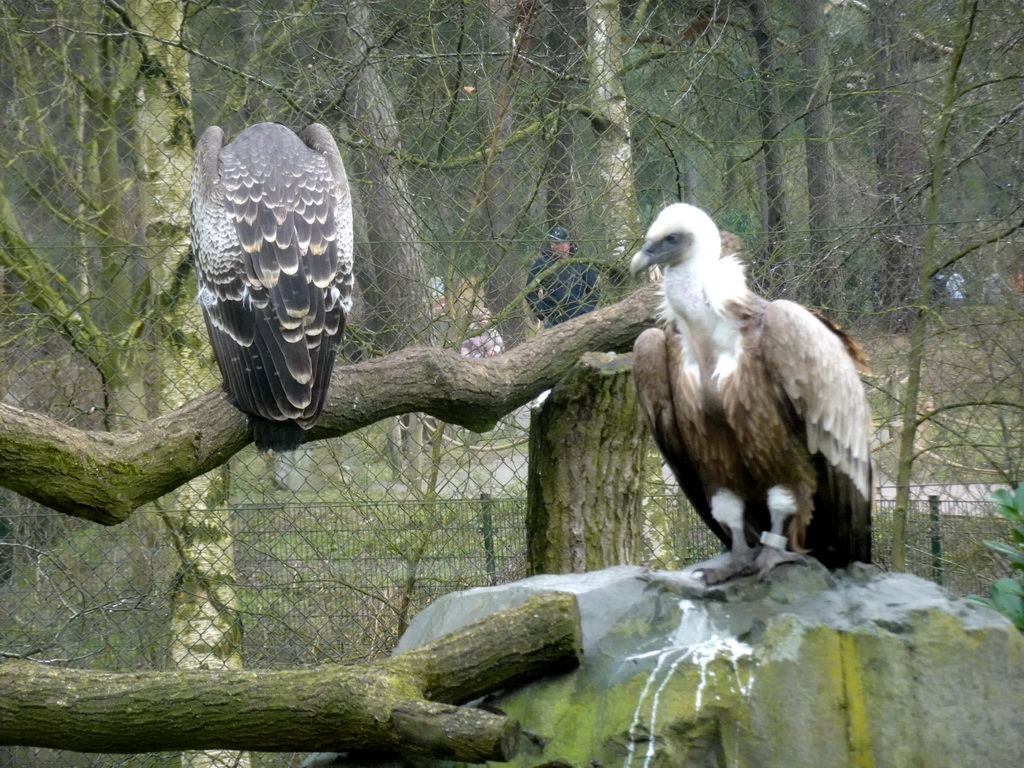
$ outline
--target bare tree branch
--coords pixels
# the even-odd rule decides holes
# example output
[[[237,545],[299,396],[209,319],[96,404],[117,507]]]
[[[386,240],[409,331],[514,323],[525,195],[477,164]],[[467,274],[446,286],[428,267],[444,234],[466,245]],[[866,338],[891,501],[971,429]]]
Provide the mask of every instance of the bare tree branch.
[[[219,389],[194,399],[177,410],[126,431],[104,432],[76,429],[40,414],[0,404],[0,484],[61,512],[107,525],[122,522],[136,509],[221,464],[252,441],[246,416],[232,407]],[[330,396],[318,426],[309,434],[312,441],[341,436],[391,416],[418,411],[476,431],[487,431],[502,417],[557,382],[586,351],[627,351],[640,331],[653,324],[658,302],[656,286],[647,286],[618,303],[543,332],[505,354],[487,359],[466,359],[452,351],[435,348],[410,348],[360,364],[335,367]]]
[[[509,761],[517,751],[520,723],[504,715],[457,705],[492,692],[576,668],[583,650],[575,597],[561,592],[534,596],[518,606],[485,617],[419,647],[376,662],[283,670],[178,670],[162,672],[112,672],[61,668],[29,661],[7,661],[0,668],[0,729],[7,744],[35,745],[89,752],[139,752],[190,749],[252,749],[261,751],[364,750],[470,762]]]

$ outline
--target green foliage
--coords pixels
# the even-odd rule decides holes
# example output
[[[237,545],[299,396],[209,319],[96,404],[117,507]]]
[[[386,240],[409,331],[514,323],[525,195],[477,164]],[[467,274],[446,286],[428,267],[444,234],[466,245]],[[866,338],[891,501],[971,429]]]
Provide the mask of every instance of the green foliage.
[[[977,602],[991,607],[1007,616],[1024,633],[1024,485],[1018,485],[1014,492],[1004,489],[994,492],[990,498],[997,504],[995,512],[1013,523],[1011,534],[1011,543],[996,541],[987,541],[986,546],[1007,559],[1016,575],[999,579],[992,585],[989,598],[974,596]]]

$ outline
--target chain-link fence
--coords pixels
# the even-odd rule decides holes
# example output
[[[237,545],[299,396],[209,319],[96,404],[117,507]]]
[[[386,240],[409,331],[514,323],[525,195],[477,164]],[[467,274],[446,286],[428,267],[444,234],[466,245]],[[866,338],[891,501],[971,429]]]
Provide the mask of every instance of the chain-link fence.
[[[129,430],[176,409],[219,383],[197,303],[188,242],[188,187],[194,137],[209,125],[222,125],[230,138],[252,122],[324,123],[340,143],[354,197],[356,296],[338,362],[355,363],[412,345],[445,347],[471,357],[502,354],[557,321],[545,301],[563,294],[555,254],[565,240],[574,272],[597,285],[584,308],[609,306],[633,290],[625,265],[659,207],[680,198],[708,209],[723,230],[725,249],[741,253],[757,290],[821,307],[864,342],[874,363],[866,382],[876,422],[875,459],[882,485],[919,483],[908,510],[907,568],[960,593],[981,592],[1006,569],[982,544],[1006,533],[983,499],[989,487],[1021,480],[1024,453],[1024,262],[1022,258],[1024,20],[1016,3],[798,2],[649,3],[579,0],[428,2],[349,0],[241,4],[93,0],[0,1],[0,403],[87,430]],[[71,518],[0,488],[0,654],[65,665],[117,670],[181,667],[268,667],[361,659],[385,653],[411,615],[440,593],[522,576],[529,412],[524,406],[482,435],[413,412],[281,456],[246,450],[111,529]],[[718,546],[660,478],[652,455],[645,536],[652,566],[675,567],[714,554]],[[0,766],[202,764],[193,756],[99,757],[0,747]],[[880,499],[874,551],[888,563],[891,492]],[[11,479],[10,436],[0,409],[0,478]],[[292,765],[297,758],[256,754],[219,764]]]
[[[231,515],[238,624],[247,668],[264,669],[364,660],[389,653],[409,618],[434,599],[453,590],[506,582],[525,576],[525,498],[494,498],[483,492],[476,498],[414,503],[403,502],[239,504]],[[4,639],[3,653],[49,664],[117,670],[167,669],[174,606],[179,592],[180,560],[171,538],[153,514],[139,513],[121,527],[105,528],[65,518],[28,501],[12,503],[0,547],[0,634]],[[1009,523],[991,513],[991,504],[979,498],[988,488],[920,487],[908,517],[908,570],[960,594],[984,593],[1007,569],[983,542],[1009,539]],[[645,499],[648,566],[677,568],[719,553],[720,544],[679,495],[658,490],[660,494]],[[161,765],[172,759],[166,755],[98,756],[24,748],[0,748],[0,754],[10,766]],[[883,497],[873,529],[877,563],[887,566],[892,503]],[[249,755],[250,764],[268,766],[298,765],[301,755]]]

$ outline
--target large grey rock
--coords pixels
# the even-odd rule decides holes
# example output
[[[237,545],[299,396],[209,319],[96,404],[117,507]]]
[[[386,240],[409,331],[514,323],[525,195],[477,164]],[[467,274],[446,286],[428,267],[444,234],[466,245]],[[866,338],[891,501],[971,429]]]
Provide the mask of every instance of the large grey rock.
[[[445,596],[417,616],[401,641],[399,650],[417,645],[482,616],[519,603],[534,592],[567,591],[577,595],[583,628],[584,660],[578,671],[511,691],[489,702],[519,719],[528,735],[514,766],[661,768],[728,766],[732,768],[796,768],[890,766],[1017,768],[1024,760],[1024,638],[1000,614],[950,596],[934,584],[915,577],[860,567],[834,577],[818,567],[778,568],[770,584],[747,580],[705,590],[689,569],[675,574],[623,566],[581,575],[535,577],[504,586],[470,590]]]

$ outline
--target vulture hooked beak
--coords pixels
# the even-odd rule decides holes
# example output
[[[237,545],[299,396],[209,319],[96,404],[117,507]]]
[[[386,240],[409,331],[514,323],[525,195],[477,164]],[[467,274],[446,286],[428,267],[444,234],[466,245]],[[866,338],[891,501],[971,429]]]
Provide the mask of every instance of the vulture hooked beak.
[[[634,277],[658,261],[652,252],[654,245],[649,239],[643,246],[633,257],[630,264],[630,272]]]
[[[674,231],[662,237],[647,239],[643,246],[634,256],[630,265],[630,272],[635,276],[644,270],[654,265],[663,266],[673,266],[682,262],[694,243],[694,237],[692,233],[687,231]]]

